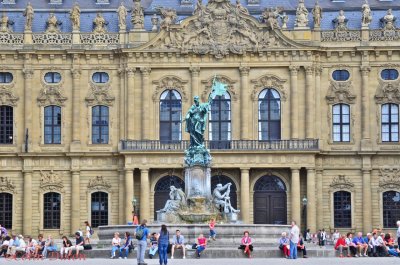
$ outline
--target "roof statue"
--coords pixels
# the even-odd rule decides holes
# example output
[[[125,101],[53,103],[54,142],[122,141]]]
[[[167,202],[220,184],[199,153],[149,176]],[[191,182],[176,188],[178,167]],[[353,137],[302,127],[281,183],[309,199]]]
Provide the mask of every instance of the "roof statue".
[[[93,22],[94,30],[93,28],[93,33],[98,34],[103,34],[107,32],[106,27],[107,23],[108,24],[100,12],[98,12],[96,17]]]
[[[72,24],[73,30],[74,31],[79,31],[80,29],[80,15],[81,11],[78,3],[76,2],[70,12],[70,19]]]
[[[321,27],[322,15],[322,9],[319,4],[319,1],[317,0],[313,9],[312,10],[313,17],[314,23],[314,28],[319,28]]]
[[[282,25],[282,29],[287,29],[287,23],[289,19],[288,14],[287,16],[286,12],[283,12],[282,17],[281,15]]]
[[[283,8],[277,7],[276,6],[275,10],[272,8],[266,8],[263,12],[261,16],[261,21],[267,24],[267,26],[272,30],[281,28],[280,27],[278,22],[278,18],[282,18],[281,17],[280,13],[283,11]]]
[[[25,31],[32,31],[32,23],[34,15],[34,11],[32,6],[30,2],[29,1],[23,14],[26,18],[25,29]]]
[[[144,28],[144,11],[140,0],[133,0],[134,2],[132,3],[134,3],[131,15],[131,21],[135,30],[143,30]]]
[[[119,26],[119,30],[121,31],[125,31],[126,29],[126,18],[128,13],[126,7],[125,7],[123,2],[121,2],[119,7],[116,12],[118,13]]]
[[[175,9],[167,8],[157,8],[156,10],[160,12],[162,19],[161,24],[160,22],[160,27],[168,32],[170,29],[170,27],[171,25],[176,23],[177,14]]]
[[[334,26],[335,24],[335,29],[338,31],[344,31],[348,29],[347,26],[348,19],[345,17],[344,12],[343,10],[340,10],[338,16],[333,20]]]
[[[369,27],[369,26],[372,21],[372,15],[370,7],[367,0],[365,0],[365,2],[362,6],[362,27]]]
[[[61,24],[61,22],[57,20],[57,19],[54,13],[50,13],[49,17],[46,23],[47,28],[45,32],[48,33],[60,33],[60,31],[59,27]]]
[[[382,26],[383,29],[386,30],[395,30],[396,28],[395,24],[396,18],[393,14],[392,11],[392,9],[389,9],[384,17],[380,19]]]
[[[240,0],[236,0],[236,4],[237,12],[240,12],[246,15],[249,15],[250,14],[247,8],[243,6],[240,2]]]
[[[305,8],[304,0],[299,0],[298,6],[296,12],[296,16],[295,27],[307,27],[308,25],[308,11],[306,7]]]
[[[5,12],[4,11],[0,21],[0,32],[7,33],[11,33],[12,31],[11,27],[9,26],[14,24],[9,18]]]

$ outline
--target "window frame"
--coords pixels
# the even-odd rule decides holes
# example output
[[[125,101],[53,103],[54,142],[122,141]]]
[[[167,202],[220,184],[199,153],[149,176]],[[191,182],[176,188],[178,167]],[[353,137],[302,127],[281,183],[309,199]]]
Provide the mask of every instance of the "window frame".
[[[232,138],[232,117],[231,119],[232,111],[232,103],[230,94],[227,91],[223,96],[226,97],[222,99],[222,96],[217,96],[214,97],[210,108],[209,117],[208,127],[209,129],[209,140],[215,142],[219,142],[230,141]],[[217,139],[215,139],[214,134],[215,131],[212,130],[213,126],[213,124],[217,124],[218,128],[218,132]],[[213,120],[212,117],[212,113],[213,111],[218,111],[218,115],[217,113],[218,118]],[[228,115],[229,119],[222,119],[223,113],[224,111],[228,111]],[[227,131],[222,132],[223,123],[224,124],[228,124],[228,126],[229,130]],[[227,103],[229,107],[227,110],[222,110],[222,104]],[[223,133],[227,133],[226,138],[228,139],[222,139]],[[218,105],[216,110],[212,109],[215,104],[219,104]]]
[[[110,77],[109,73],[102,71],[98,71],[93,73],[91,79],[94,84],[106,84],[110,81]],[[97,76],[99,76],[99,82],[96,82],[95,80],[95,76],[99,75]],[[105,81],[101,80],[106,76],[107,76],[106,80]]]
[[[110,136],[110,107],[105,105],[94,105],[96,106],[92,106],[91,125],[91,143],[94,144],[109,144]],[[102,114],[106,108],[107,109],[107,113],[106,124],[101,124],[103,123],[103,119],[106,116]],[[99,114],[98,116],[94,115],[95,111],[95,108],[99,108]],[[98,135],[98,140],[100,140],[100,142],[95,142],[95,135]],[[107,128],[107,134],[103,133],[103,128]],[[95,128],[98,128],[98,133],[94,134]],[[96,116],[98,119],[94,120]],[[102,141],[102,140],[105,136],[104,141]]]
[[[259,93],[257,102],[258,124],[258,140],[261,141],[268,141],[281,140],[282,138],[282,98],[278,90],[273,88],[265,88]],[[278,139],[271,139],[272,132],[269,129],[267,132],[267,139],[262,139],[263,132],[262,123],[266,123],[268,128],[271,128],[271,124],[275,124],[273,123],[279,124],[279,137],[276,138]],[[279,107],[279,119],[273,120],[271,120],[272,113],[271,108],[271,103],[276,101],[278,103]],[[261,109],[260,107],[263,102],[266,102],[268,106],[267,105],[268,112],[267,117],[268,115],[268,119],[261,119]],[[261,98],[261,94],[265,91],[267,98]],[[272,98],[273,92],[275,92],[278,96],[278,98]],[[270,91],[270,94],[267,93]]]
[[[0,192],[0,224],[4,227],[8,229],[12,229],[13,227],[13,209],[14,197],[12,193],[4,192]]]
[[[62,79],[62,75],[58,72],[46,72],[43,77],[43,78],[45,82],[45,83],[50,84],[57,84],[61,83]],[[58,81],[54,81],[56,80],[56,76],[59,76],[59,80]],[[50,80],[47,80],[49,74],[50,78]]]
[[[336,190],[338,191],[334,191],[332,195],[333,199],[332,206],[333,204],[333,224],[334,228],[351,228],[353,224],[353,193],[347,190]],[[343,197],[347,197],[350,205],[349,213],[344,213],[343,205],[344,207],[346,202],[347,201],[343,201]],[[336,201],[336,197],[337,193],[341,195],[341,201],[337,203]],[[337,205],[341,205],[340,209],[337,209]],[[342,212],[337,212],[337,210],[342,210]],[[342,224],[340,225],[337,224]]]
[[[0,145],[12,145],[14,142],[14,107],[7,105],[1,105],[0,108]],[[11,115],[11,120],[10,118]]]
[[[168,143],[178,142],[182,140],[182,99],[181,95],[179,91],[175,89],[167,89],[162,92],[160,96],[159,109],[159,138],[161,142]],[[164,120],[161,118],[162,108],[162,103],[167,103],[167,107],[169,112],[169,120]],[[179,103],[180,107],[180,111],[179,120],[175,120],[173,117],[173,109],[174,103]],[[178,139],[173,139],[174,135],[177,133],[173,131],[173,126],[177,123],[179,123]],[[169,128],[168,133],[168,139],[162,139],[162,132],[165,127]],[[179,99],[173,99],[172,97],[174,92],[179,95]],[[164,126],[168,124],[170,126]],[[163,98],[164,94],[166,96]]]
[[[101,191],[96,191],[91,193],[90,196],[90,210],[91,224],[93,228],[97,228],[99,226],[108,225],[109,223],[110,203],[109,204],[110,194],[107,192],[103,191],[99,190]],[[93,203],[99,203],[99,210],[93,210]],[[101,210],[102,206],[101,203],[105,203],[105,210]],[[92,197],[97,196],[98,200],[94,201]],[[106,196],[103,195],[105,194]],[[104,200],[99,200],[102,199]]]
[[[385,81],[393,81],[398,80],[399,76],[399,71],[397,69],[391,68],[385,68],[380,71],[380,78]],[[387,72],[388,72],[388,79],[384,78],[384,73]],[[393,73],[396,73],[396,78],[391,78]]]
[[[346,82],[350,80],[351,75],[349,70],[345,69],[335,69],[334,71],[333,69],[331,76],[332,80],[333,80],[337,82]],[[338,72],[340,73],[337,79],[335,77],[335,73],[339,73]],[[345,73],[347,74],[347,78],[343,78],[343,73]]]
[[[0,72],[0,84],[10,84],[14,81],[14,77],[12,73],[10,72]],[[7,77],[11,79],[8,82]]]
[[[351,123],[351,106],[348,104],[343,103],[340,103],[332,105],[332,125],[331,123],[332,129],[332,141],[335,143],[347,143],[351,142],[351,130],[352,132]],[[337,125],[339,129],[339,132],[339,136],[340,140],[335,140],[335,135],[337,135],[338,133],[335,133],[335,129]],[[344,127],[348,125],[348,133],[344,133]],[[335,122],[335,115],[339,116],[339,122]],[[348,116],[348,121],[347,123],[343,121],[345,116]],[[336,107],[339,107],[339,114],[336,114],[335,111]],[[344,107],[347,107],[348,111],[348,114],[344,113]],[[344,135],[348,134],[348,140],[344,140]]]
[[[62,142],[62,109],[60,106],[54,105],[50,105],[45,107],[44,107],[43,111],[44,129],[43,133],[44,137],[43,139],[44,139],[43,143],[46,144],[61,144]],[[47,108],[48,109],[51,108],[51,122],[50,124],[46,124],[47,117],[46,112]],[[46,128],[50,128],[51,132],[50,133],[46,133]],[[57,128],[59,128],[59,134],[55,133]],[[56,136],[59,136],[59,141],[56,141]],[[59,124],[55,124],[56,119]],[[47,141],[48,137],[50,137],[50,141]],[[57,114],[56,110],[60,110]],[[58,117],[54,116],[56,115],[60,116]]]
[[[388,229],[392,229],[397,228],[396,223],[399,219],[400,221],[400,200],[399,203],[399,208],[394,210],[393,207],[395,206],[391,205],[385,207],[385,193],[397,193],[400,197],[400,191],[392,189],[384,191],[381,193],[382,199],[382,220],[383,228]],[[389,218],[390,217],[386,217],[385,219],[385,215],[392,214],[394,212],[396,212],[397,210],[397,216]]]
[[[399,104],[391,103],[386,103],[381,105],[381,112],[380,119],[381,123],[380,125],[381,135],[380,139],[382,143],[394,143],[399,142],[400,135],[399,124],[400,115],[399,110]],[[392,107],[395,107],[393,106],[397,107],[397,122],[392,122],[392,115],[396,115],[392,113]],[[391,131],[393,130],[393,126],[396,126],[397,124],[397,140],[393,140],[392,134],[396,133],[396,132]],[[388,106],[388,113],[386,114],[383,113],[384,106]],[[388,116],[388,122],[384,122],[384,117],[383,119],[384,114]],[[384,134],[388,134],[388,139],[390,140],[384,140]],[[384,132],[384,126],[388,126],[388,132]]]
[[[62,211],[61,206],[62,208],[62,197],[61,193],[57,192],[47,192],[42,195],[43,197],[43,229],[60,229],[61,227],[62,216],[61,215]],[[53,200],[51,203],[48,199],[48,201],[46,201],[46,196],[51,196],[49,197]],[[53,206],[49,207],[52,209],[47,209],[46,208],[49,204],[53,203]],[[58,210],[56,206],[54,208],[54,203],[57,203],[58,203]],[[56,199],[59,198],[59,201],[54,201],[54,199]],[[58,216],[58,221],[57,218],[57,214]],[[76,195],[74,196],[78,196],[80,195]]]

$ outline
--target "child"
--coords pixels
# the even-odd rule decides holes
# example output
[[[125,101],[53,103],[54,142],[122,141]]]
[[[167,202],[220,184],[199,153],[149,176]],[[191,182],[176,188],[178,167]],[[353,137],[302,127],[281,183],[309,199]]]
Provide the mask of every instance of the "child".
[[[210,233],[209,240],[213,239],[215,242],[216,238],[215,225],[216,223],[214,218],[212,218],[209,223]]]
[[[150,245],[149,254],[149,258],[152,259],[157,252],[158,250],[158,240],[157,235],[156,233],[152,233],[150,239]]]

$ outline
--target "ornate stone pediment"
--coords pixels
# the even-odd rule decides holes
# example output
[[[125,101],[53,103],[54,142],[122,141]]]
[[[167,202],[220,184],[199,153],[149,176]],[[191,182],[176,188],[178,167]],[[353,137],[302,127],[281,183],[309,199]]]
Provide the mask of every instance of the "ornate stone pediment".
[[[89,180],[88,186],[87,186],[89,191],[96,191],[103,190],[110,191],[111,187],[112,187],[111,183],[103,178],[103,176],[97,176]]]
[[[43,191],[47,191],[51,192],[52,191],[56,191],[63,192],[64,185],[63,184],[62,180],[59,175],[53,172],[53,170],[50,170],[52,171],[46,173],[42,171],[40,171],[41,176],[40,183],[40,189]]]
[[[400,168],[381,168],[380,171],[380,176],[379,187],[382,189],[395,189],[400,190]]]
[[[232,99],[236,101],[238,99],[238,95],[237,91],[235,91],[234,86],[234,85],[237,81],[232,80],[226,76],[224,76],[218,75],[216,79],[221,82],[225,84],[227,84],[227,89]],[[202,84],[203,83],[205,87],[201,95],[201,97],[204,102],[208,100],[208,96],[211,92],[212,85],[213,83],[214,77],[211,78],[207,80],[202,80]]]
[[[11,180],[7,177],[0,177],[0,192],[8,192],[15,193],[16,187]]]
[[[400,81],[387,81],[379,80],[379,85],[376,92],[375,97],[376,102],[380,104],[389,103],[400,103]]]
[[[352,89],[353,89],[351,81],[342,82],[332,81],[331,80],[330,84],[326,98],[328,103],[331,104],[342,103],[346,103],[351,104],[355,102],[356,96],[352,93]]]
[[[67,99],[67,97],[63,96],[62,89],[60,86],[48,86],[46,85],[40,92],[40,93],[37,99],[39,106],[54,105],[64,106],[64,103]]]
[[[251,80],[251,81],[254,85],[252,94],[251,95],[252,100],[254,101],[258,99],[258,95],[263,89],[268,88],[272,88],[277,90],[280,94],[282,100],[285,101],[287,97],[286,96],[286,92],[284,86],[284,82],[285,84],[286,80],[278,78],[277,76],[273,75],[265,75],[257,79]]]
[[[345,175],[340,175],[336,177],[335,177],[330,185],[331,190],[341,190],[345,189],[353,191],[354,189],[355,184],[348,180]]]
[[[201,55],[211,54],[216,58],[221,59],[231,53],[240,55],[249,52],[259,52],[274,48],[291,48],[300,46],[287,38],[277,29],[272,29],[265,24],[262,24],[252,17],[243,12],[241,5],[234,5],[228,0],[215,0],[210,2],[205,6],[198,2],[195,10],[195,14],[178,25],[175,24],[174,19],[177,13],[169,9],[159,9],[164,19],[161,23],[161,32],[151,41],[142,47],[143,50],[154,49],[161,49],[178,51],[184,54],[191,53]]]
[[[153,101],[159,100],[160,93],[165,90],[168,89],[174,89],[180,92],[183,100],[185,103],[188,99],[187,94],[185,89],[185,85],[186,85],[188,81],[180,79],[179,77],[168,75],[170,76],[165,76],[158,80],[153,81],[153,84],[157,86],[156,87],[155,92],[154,92],[152,97]]]
[[[12,89],[14,86],[14,84],[10,84],[12,85],[4,85],[0,86],[0,105],[3,105],[16,106],[19,99],[19,97],[15,96],[12,90]]]
[[[88,106],[101,105],[112,106],[115,100],[115,97],[111,95],[110,88],[111,90],[110,85],[109,83],[103,85],[99,85],[91,83],[90,82],[90,87],[89,92],[85,99],[87,103]]]

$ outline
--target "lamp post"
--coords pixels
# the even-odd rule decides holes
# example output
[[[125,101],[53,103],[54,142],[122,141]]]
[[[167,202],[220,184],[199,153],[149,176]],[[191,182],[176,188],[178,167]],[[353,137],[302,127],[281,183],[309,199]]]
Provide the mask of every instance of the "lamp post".
[[[302,200],[303,210],[303,217],[305,226],[305,230],[307,230],[307,208],[308,200],[305,195]]]
[[[136,224],[138,221],[138,213],[136,211],[137,201],[135,197],[133,197],[132,201],[132,205],[133,209],[132,214],[133,225],[138,225]]]

